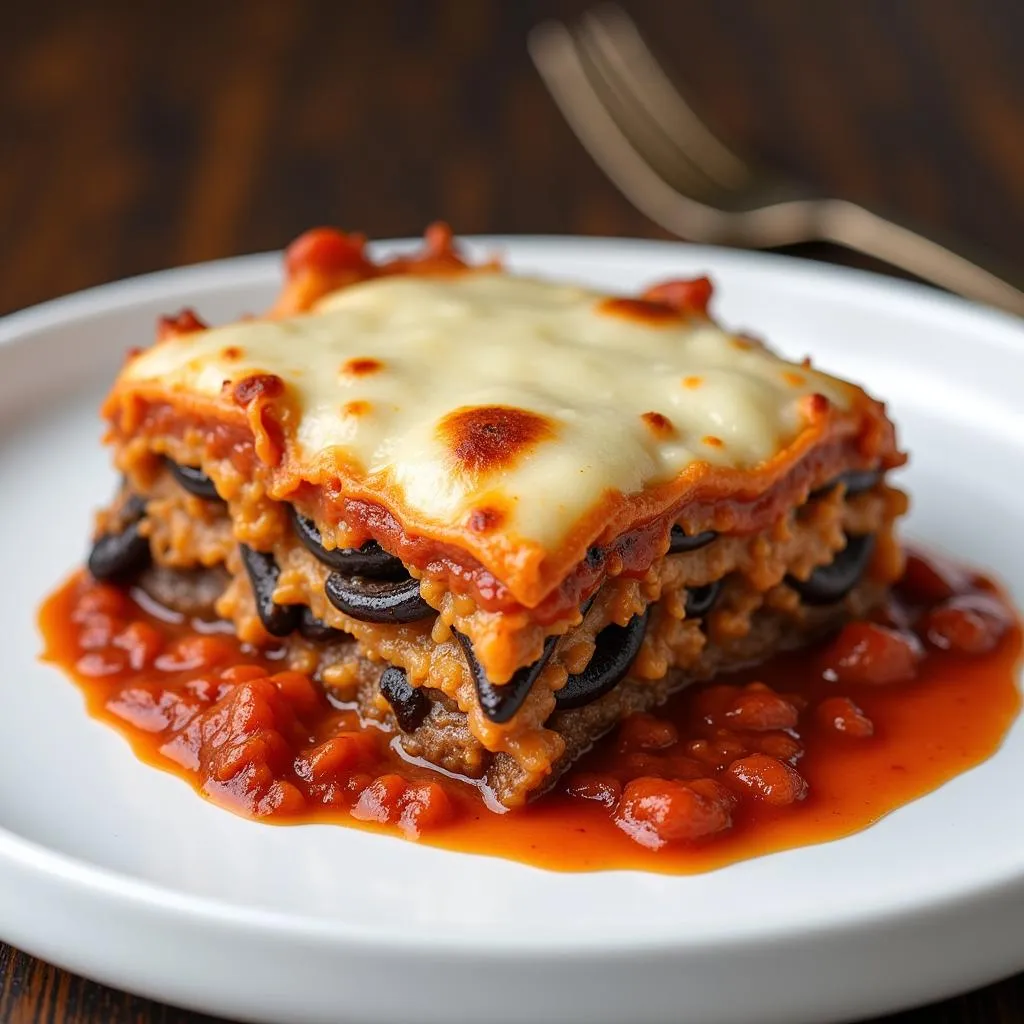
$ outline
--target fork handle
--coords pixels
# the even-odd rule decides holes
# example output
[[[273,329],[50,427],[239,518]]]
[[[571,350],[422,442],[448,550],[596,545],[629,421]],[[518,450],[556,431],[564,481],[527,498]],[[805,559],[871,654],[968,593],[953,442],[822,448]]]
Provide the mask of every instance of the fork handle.
[[[818,230],[822,240],[833,242],[884,261],[948,290],[1024,317],[1024,292],[1010,284],[995,270],[986,268],[976,259],[969,259],[943,244],[886,218],[866,208],[845,200],[828,200],[820,208]]]

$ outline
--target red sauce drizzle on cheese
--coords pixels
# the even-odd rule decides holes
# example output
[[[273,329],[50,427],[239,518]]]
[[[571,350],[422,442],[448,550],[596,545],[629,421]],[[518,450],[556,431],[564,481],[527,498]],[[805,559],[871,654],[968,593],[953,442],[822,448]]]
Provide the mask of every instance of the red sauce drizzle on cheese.
[[[154,614],[118,588],[75,575],[46,601],[40,612],[46,659],[64,669],[81,687],[91,714],[121,731],[141,760],[182,776],[211,800],[233,811],[279,823],[326,820],[399,834],[445,848],[496,855],[566,872],[628,867],[670,873],[695,873],[761,854],[847,836],[994,754],[1021,705],[1016,679],[1022,632],[1004,595],[988,579],[943,562],[911,556],[907,574],[888,605],[869,622],[852,624],[824,644],[678,694],[655,712],[625,720],[548,793],[520,812],[494,814],[475,787],[400,758],[388,733],[361,722],[353,709],[331,704],[308,676],[280,670],[273,651],[257,653],[223,631]]]

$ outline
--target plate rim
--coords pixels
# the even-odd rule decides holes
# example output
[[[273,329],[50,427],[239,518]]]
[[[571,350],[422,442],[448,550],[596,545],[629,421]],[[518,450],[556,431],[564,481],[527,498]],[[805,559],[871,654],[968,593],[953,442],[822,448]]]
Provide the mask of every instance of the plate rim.
[[[1024,318],[968,298],[941,290],[921,281],[902,279],[869,270],[769,251],[746,250],[667,239],[595,235],[504,233],[456,235],[456,242],[478,253],[507,246],[578,250],[581,257],[586,249],[622,248],[676,250],[700,257],[704,253],[714,262],[732,263],[742,269],[750,265],[813,276],[846,290],[850,285],[876,292],[897,304],[918,303],[926,299],[952,315],[982,318],[995,328],[1005,327],[1022,332],[1019,344],[1024,345]],[[203,291],[216,291],[215,287],[201,285],[202,279],[225,277],[246,269],[256,276],[262,271],[280,279],[284,250],[267,250],[163,268],[104,282],[0,314],[0,345],[17,341],[22,334],[43,328],[51,317],[66,317],[120,293],[139,302],[155,300],[175,282],[186,282],[195,277]],[[406,252],[423,244],[420,237],[405,236],[371,241],[368,246],[371,255]]]
[[[862,270],[772,253],[744,251],[669,240],[568,235],[503,234],[458,236],[473,251],[510,247],[521,251],[530,249],[597,266],[625,250],[684,254],[687,265],[706,257],[718,273],[730,266],[775,275],[811,278],[842,293],[843,301],[873,301],[876,312],[892,315],[879,302],[905,309],[919,323],[938,318],[949,328],[951,317],[968,324],[986,323],[986,338],[1018,353],[1024,352],[1024,321],[1012,315],[917,283]],[[242,904],[214,897],[194,895],[65,854],[0,827],[0,857],[44,879],[83,887],[92,898],[113,898],[152,912],[234,928],[239,927],[329,944],[355,943],[365,950],[422,950],[422,937],[417,930],[408,934]],[[941,895],[923,893],[858,910],[845,908],[841,918],[826,913],[811,921],[763,922],[714,936],[661,934],[644,941],[605,935],[571,939],[560,933],[523,938],[496,932],[485,950],[447,931],[432,938],[431,953],[484,959],[552,955],[612,958],[697,949],[706,954],[715,950],[871,927],[890,918],[952,911],[960,904],[990,897],[1005,888],[1024,883],[1024,864],[1005,863],[1002,875],[991,874]],[[225,288],[258,287],[280,278],[281,252],[265,252],[165,269],[102,284],[0,316],[0,352],[9,345],[31,344],[37,331],[159,300],[169,293],[191,292],[198,301]],[[371,252],[403,251],[421,244],[417,238],[374,241]],[[602,872],[610,879],[620,872]]]

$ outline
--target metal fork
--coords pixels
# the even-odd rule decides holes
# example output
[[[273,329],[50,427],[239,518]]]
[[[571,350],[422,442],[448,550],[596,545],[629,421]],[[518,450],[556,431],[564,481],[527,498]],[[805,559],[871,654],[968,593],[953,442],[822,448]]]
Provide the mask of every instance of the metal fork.
[[[749,248],[773,248],[811,241],[833,242],[879,259],[954,292],[1024,316],[1024,293],[973,256],[969,259],[948,246],[850,201],[816,195],[801,184],[764,174],[733,153],[704,124],[676,89],[625,12],[611,4],[585,14],[575,32],[559,22],[547,22],[534,29],[529,38],[530,54],[551,95],[585,148],[618,188],[642,212],[669,231],[693,241]]]

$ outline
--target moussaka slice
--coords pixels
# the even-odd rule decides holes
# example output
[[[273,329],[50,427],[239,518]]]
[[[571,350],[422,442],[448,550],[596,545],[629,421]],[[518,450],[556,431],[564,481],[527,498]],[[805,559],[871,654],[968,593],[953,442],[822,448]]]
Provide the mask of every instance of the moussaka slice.
[[[706,279],[668,281],[629,298],[507,272],[495,263],[471,266],[456,253],[446,228],[434,227],[419,254],[373,262],[362,239],[324,228],[305,235],[288,250],[285,291],[268,315],[210,328],[189,311],[161,323],[156,344],[129,357],[104,406],[123,489],[100,518],[89,567],[94,576],[143,587],[152,599],[184,614],[222,620],[244,641],[315,677],[332,696],[396,732],[405,753],[481,783],[510,808],[540,791],[613,724],[689,683],[799,645],[877,606],[903,567],[893,528],[906,503],[884,476],[903,461],[882,406],[857,387],[777,355],[758,340],[722,329],[707,314],[711,288]]]

